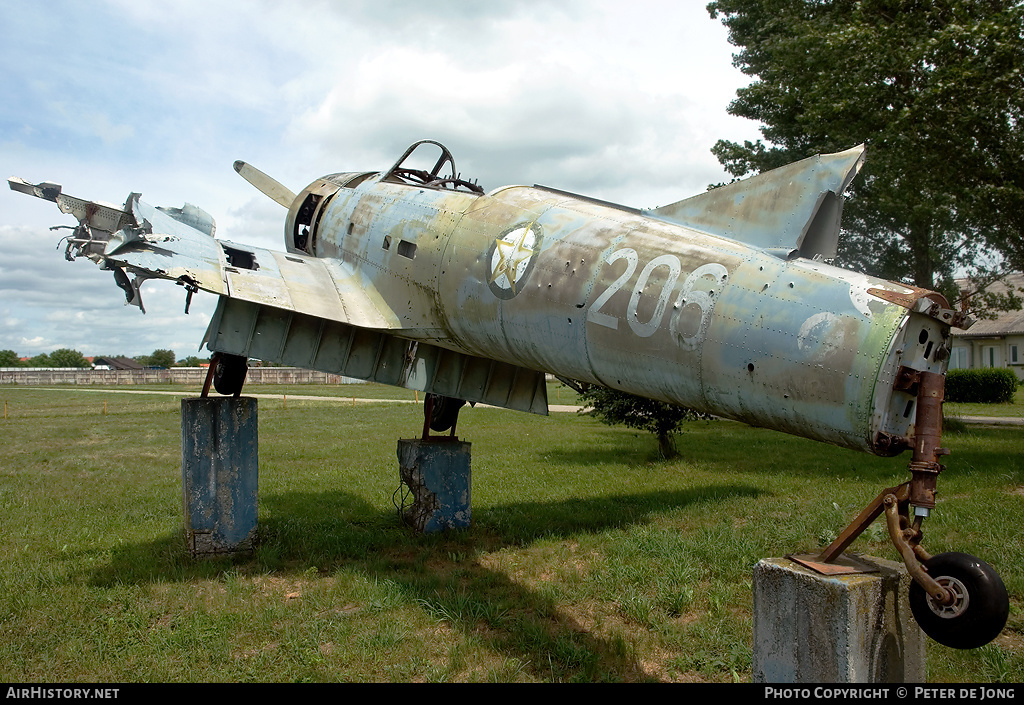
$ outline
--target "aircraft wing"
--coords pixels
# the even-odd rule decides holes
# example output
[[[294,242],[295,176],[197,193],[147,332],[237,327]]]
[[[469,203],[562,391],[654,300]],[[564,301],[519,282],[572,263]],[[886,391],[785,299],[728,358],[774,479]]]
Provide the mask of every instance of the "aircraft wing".
[[[173,280],[193,290],[200,289],[223,296],[364,328],[397,330],[404,325],[390,309],[370,282],[358,274],[352,266],[339,260],[326,260],[216,240],[214,219],[190,203],[181,208],[154,207],[140,200],[139,194],[131,194],[122,208],[62,194],[61,185],[49,183],[31,184],[15,177],[8,180],[12,189],[56,203],[61,211],[77,217],[79,225],[68,239],[67,259],[85,256],[114,271],[118,286],[125,290],[127,303],[142,307],[139,285],[149,278]]]
[[[133,192],[122,207],[66,196],[58,183],[31,184],[16,177],[9,179],[11,189],[57,203],[61,211],[75,216],[80,223],[69,238],[65,257],[71,261],[82,255],[114,273],[115,282],[125,292],[126,302],[143,309],[139,286],[152,277],[175,281],[191,292],[201,289],[221,297],[204,339],[209,350],[328,372],[541,415],[548,414],[544,374],[432,344],[446,335],[432,306],[396,312],[382,296],[373,280],[353,263],[253,247],[216,239],[214,219],[197,207],[168,208],[149,206]],[[434,295],[411,282],[392,279],[388,291],[394,301],[411,300],[416,292],[431,302]]]

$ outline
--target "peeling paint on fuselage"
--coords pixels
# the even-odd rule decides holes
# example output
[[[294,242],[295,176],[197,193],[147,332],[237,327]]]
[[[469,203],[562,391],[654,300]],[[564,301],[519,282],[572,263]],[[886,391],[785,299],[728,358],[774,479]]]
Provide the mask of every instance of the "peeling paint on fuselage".
[[[506,187],[482,196],[367,180],[353,190],[341,189],[321,219],[316,256],[349,261],[390,304],[404,335],[474,355],[598,384],[815,439],[876,453],[875,434],[907,435],[913,416],[899,419],[889,386],[877,382],[896,373],[895,341],[912,316],[930,321],[936,337],[946,334],[933,320],[867,293],[869,287],[906,293],[905,287],[802,258],[786,261],[742,243],[536,187]],[[412,258],[398,252],[402,241],[416,245]]]

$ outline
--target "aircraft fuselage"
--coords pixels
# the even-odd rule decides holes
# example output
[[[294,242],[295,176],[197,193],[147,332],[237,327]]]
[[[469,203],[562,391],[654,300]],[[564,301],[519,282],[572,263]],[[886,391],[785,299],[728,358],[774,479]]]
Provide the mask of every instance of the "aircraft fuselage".
[[[310,233],[290,245],[305,244],[304,254],[342,261],[361,272],[378,292],[386,292],[402,336],[473,355],[689,407],[717,415],[875,453],[888,454],[903,449],[887,439],[908,436],[913,422],[913,395],[891,390],[900,365],[941,372],[948,352],[948,323],[912,309],[923,292],[799,257],[785,259],[742,243],[647,216],[640,212],[538,187],[511,186],[487,194],[451,193],[413,185],[390,183],[363,174],[332,176],[313,185],[313,190],[328,191],[310,220]],[[356,180],[355,188],[336,184]]]

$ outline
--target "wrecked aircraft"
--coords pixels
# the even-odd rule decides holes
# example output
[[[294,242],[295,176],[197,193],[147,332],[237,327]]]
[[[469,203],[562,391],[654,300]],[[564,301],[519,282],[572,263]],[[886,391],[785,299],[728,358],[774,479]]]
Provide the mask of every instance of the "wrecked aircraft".
[[[635,209],[541,186],[505,186],[488,192],[460,175],[451,152],[437,141],[416,142],[387,170],[328,174],[296,194],[250,165],[236,161],[235,171],[288,210],[283,253],[216,239],[214,219],[197,207],[152,208],[133,192],[121,208],[67,196],[57,184],[10,179],[10,188],[48,200],[79,221],[64,253],[68,259],[86,257],[112,273],[127,302],[142,307],[140,284],[151,277],[174,280],[191,294],[200,288],[220,296],[204,342],[216,357],[211,380],[221,394],[239,394],[249,357],[420,390],[431,395],[427,422],[434,431],[453,430],[460,407],[468,401],[546,415],[545,372],[574,383],[600,385],[883,457],[912,450],[910,482],[884,490],[823,554],[802,560],[811,567],[833,566],[851,541],[884,512],[891,538],[914,579],[910,597],[915,616],[929,636],[959,649],[980,646],[1000,633],[1009,611],[1006,591],[996,572],[983,561],[956,552],[931,556],[921,546],[923,520],[933,510],[941,456],[941,409],[951,327],[968,325],[940,294],[834,267],[843,197],[864,159],[863,147],[811,158],[653,210]]]

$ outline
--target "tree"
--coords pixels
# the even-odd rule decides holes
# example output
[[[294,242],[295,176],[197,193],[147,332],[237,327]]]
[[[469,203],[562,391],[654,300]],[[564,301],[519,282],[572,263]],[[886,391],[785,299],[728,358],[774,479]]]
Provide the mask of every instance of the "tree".
[[[173,366],[176,358],[175,354],[172,350],[164,349],[157,349],[150,355],[137,356],[135,359],[141,364],[147,367],[158,368],[169,368]]]
[[[12,350],[0,350],[0,367],[16,367],[21,366],[20,357]]]
[[[66,368],[88,368],[92,366],[79,351],[71,349],[64,348],[53,351],[49,356],[50,365],[48,366]]]
[[[688,408],[653,400],[598,386],[592,385],[580,391],[580,399],[585,407],[593,407],[593,415],[609,425],[621,424],[631,428],[651,432],[657,436],[661,456],[667,460],[679,456],[675,443],[674,435],[686,420],[711,419],[711,415]]]
[[[53,365],[49,355],[42,353],[30,358],[24,365],[28,367],[52,367]]]
[[[202,358],[192,355],[176,362],[175,365],[181,367],[200,367],[201,365],[209,363],[209,358]]]
[[[1000,268],[1024,269],[1024,81],[1024,4],[1019,0],[732,0],[715,0],[707,6],[712,19],[721,18],[739,52],[733,63],[757,81],[739,91],[728,112],[762,122],[763,143],[718,141],[712,151],[731,174],[740,177],[823,152],[839,151],[863,142],[868,144],[868,159],[846,203],[838,263],[880,276],[950,292],[953,272],[965,269],[984,279]],[[998,253],[995,263],[984,255]]]

